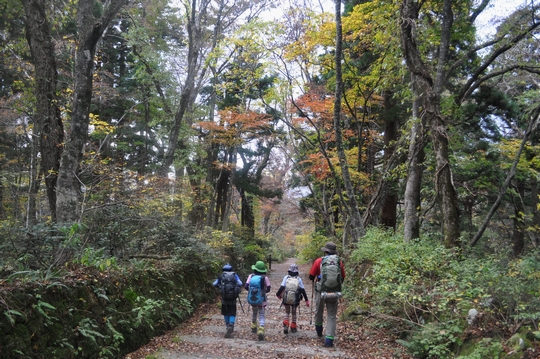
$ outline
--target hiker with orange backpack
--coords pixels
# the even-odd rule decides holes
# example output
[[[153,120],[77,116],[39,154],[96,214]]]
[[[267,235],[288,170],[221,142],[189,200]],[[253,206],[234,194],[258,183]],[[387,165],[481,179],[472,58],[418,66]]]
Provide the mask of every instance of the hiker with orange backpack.
[[[248,291],[247,298],[248,303],[252,306],[252,314],[251,333],[257,333],[259,340],[264,340],[265,330],[264,331],[265,319],[265,309],[267,305],[266,293],[270,292],[271,286],[269,279],[266,275],[267,270],[264,261],[257,261],[255,265],[252,266],[253,273],[247,278],[244,288]],[[258,327],[257,324],[257,318],[258,320]]]
[[[290,328],[291,333],[297,333],[297,309],[303,296],[304,300],[305,298],[307,308],[310,305],[306,291],[302,280],[299,276],[298,266],[294,263],[289,266],[288,273],[283,279],[280,287],[276,294],[277,298],[282,300],[282,304],[285,309],[285,314],[283,322],[283,333],[288,334]]]

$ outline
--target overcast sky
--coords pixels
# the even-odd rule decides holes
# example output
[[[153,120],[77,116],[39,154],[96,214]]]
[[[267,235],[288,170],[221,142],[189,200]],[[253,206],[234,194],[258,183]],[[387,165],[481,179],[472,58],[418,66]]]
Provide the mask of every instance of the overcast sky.
[[[495,32],[497,25],[497,21],[508,16],[512,12],[520,6],[532,1],[533,3],[537,0],[493,0],[489,7],[483,11],[476,21],[479,36],[485,37],[491,35]],[[325,12],[334,13],[335,9],[335,4],[334,0],[304,0],[305,3],[312,3],[311,8],[318,12],[323,8]],[[273,9],[266,14],[266,16],[269,20],[279,18],[281,15],[281,10],[277,9]],[[290,6],[290,2],[286,0],[282,0],[280,3],[282,9],[286,9]],[[476,0],[476,3],[480,3],[482,0]]]
[[[493,0],[489,8],[485,10],[479,17],[477,21],[478,26],[481,26],[483,31],[488,33],[495,30],[495,27],[489,22],[493,19],[504,17],[508,15],[519,6],[527,3],[527,0]],[[335,9],[335,4],[334,0],[305,0],[306,3],[311,2],[313,10],[319,11],[322,7],[327,12],[334,13]],[[281,7],[286,8],[290,6],[289,1],[283,0],[281,2]],[[279,11],[274,10],[270,16],[270,17],[278,17]],[[475,0],[478,3],[482,0]]]
[[[526,4],[528,0],[494,0],[489,8],[488,8],[478,17],[476,22],[479,33],[483,33],[487,35],[493,34],[496,29],[496,21],[501,19],[507,16],[520,6]]]

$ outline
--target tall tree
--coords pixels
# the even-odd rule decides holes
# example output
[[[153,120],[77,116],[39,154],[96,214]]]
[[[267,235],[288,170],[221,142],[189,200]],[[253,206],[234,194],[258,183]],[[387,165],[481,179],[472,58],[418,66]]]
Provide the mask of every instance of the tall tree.
[[[89,118],[92,90],[94,63],[94,57],[97,45],[105,30],[124,4],[124,0],[111,0],[106,2],[101,9],[101,3],[97,3],[92,0],[79,0],[77,8],[78,45],[75,54],[74,72],[75,76],[75,82],[71,112],[71,119],[67,132],[67,137],[64,150],[62,154],[57,185],[57,216],[58,222],[67,224],[78,221],[80,217],[79,197],[81,185],[77,173],[80,162],[82,158],[85,144],[88,137]]]
[[[404,240],[407,241],[420,237],[420,227],[421,199],[420,194],[421,190],[423,169],[425,138],[425,120],[419,116],[419,100],[414,98],[413,102],[412,119],[412,127],[410,132],[410,136],[407,166],[407,177],[404,198]],[[414,84],[414,74],[412,81]]]
[[[264,8],[272,6],[272,0],[259,0],[255,1],[235,0],[231,2],[225,1],[201,0],[184,0],[182,4],[184,9],[187,38],[187,49],[183,79],[177,108],[175,112],[161,171],[162,176],[169,172],[174,161],[177,148],[185,146],[185,140],[179,138],[180,131],[185,119],[186,113],[193,105],[203,84],[207,79],[207,74],[210,62],[206,59],[218,45],[228,31],[236,26],[244,15],[246,23],[255,18]],[[190,126],[193,120],[187,125]]]
[[[392,25],[394,21],[393,15],[398,8],[396,3],[383,1],[362,1],[343,17],[344,35],[344,102],[351,129],[356,124],[357,133],[349,141],[349,147],[356,146],[358,151],[357,171],[367,179],[360,184],[362,189],[361,204],[365,209],[363,216],[364,226],[381,224],[395,229],[397,224],[397,206],[401,183],[399,166],[405,161],[404,139],[400,136],[400,130],[408,116],[406,112],[409,107],[408,91],[403,91],[408,87],[403,75],[405,69],[402,63],[399,43]],[[355,144],[354,137],[358,138]]]
[[[451,0],[444,0],[440,10],[442,17],[440,45],[438,51],[438,55],[436,68],[432,74],[425,63],[418,48],[418,40],[414,28],[419,16],[419,3],[412,0],[403,0],[401,11],[402,22],[401,27],[401,37],[405,60],[415,79],[413,83],[413,95],[418,98],[422,107],[422,115],[426,117],[426,121],[430,129],[431,138],[435,151],[437,167],[435,178],[436,188],[441,211],[441,219],[445,246],[450,247],[458,245],[460,236],[459,217],[457,194],[452,182],[449,154],[449,148],[446,118],[441,110],[441,95],[445,87],[447,65],[449,61],[452,27],[454,16]]]
[[[469,2],[458,2],[444,0],[427,3],[422,8],[420,3],[414,0],[403,0],[401,4],[401,38],[403,53],[406,63],[414,78],[413,84],[413,96],[418,99],[420,107],[420,117],[425,118],[427,129],[433,146],[436,165],[434,180],[436,195],[440,210],[441,224],[445,245],[450,248],[460,244],[460,225],[457,193],[453,183],[450,154],[449,129],[453,119],[451,112],[442,107],[445,97],[444,90],[452,90],[454,106],[460,106],[486,80],[504,74],[510,67],[502,71],[495,71],[489,66],[500,56],[513,47],[540,24],[533,15],[535,11],[529,12],[532,17],[528,26],[514,28],[510,35],[500,36],[479,45],[474,44],[474,22],[478,15],[489,5],[489,0],[484,0],[474,9]],[[435,10],[439,20],[435,22],[426,19],[425,11]],[[438,37],[437,46],[427,46],[430,33],[436,33]],[[474,62],[482,49],[489,49],[489,53],[479,61]],[[467,66],[471,67],[468,74],[462,72]],[[464,75],[467,80],[458,81]]]
[[[334,123],[335,139],[338,156],[344,184],[347,194],[347,211],[349,227],[345,230],[350,230],[353,242],[357,242],[364,234],[364,229],[359,210],[356,196],[349,172],[349,165],[346,158],[343,146],[342,131],[341,121],[342,121],[341,105],[343,89],[342,78],[342,32],[341,9],[341,0],[335,0],[336,41],[335,62],[336,83],[334,109]]]
[[[34,117],[35,126],[34,130],[39,139],[39,149],[41,161],[40,166],[47,190],[47,194],[52,220],[56,222],[56,186],[64,136],[64,132],[57,95],[57,84],[58,78],[55,55],[54,43],[51,33],[50,25],[47,13],[51,11],[51,5],[48,1],[22,0],[25,10],[26,36],[30,49],[35,70],[34,76],[35,86],[34,92],[36,97],[36,111]],[[33,177],[30,188],[29,208],[34,206],[30,204],[35,201],[38,179]],[[29,211],[28,216],[35,223],[35,211]]]

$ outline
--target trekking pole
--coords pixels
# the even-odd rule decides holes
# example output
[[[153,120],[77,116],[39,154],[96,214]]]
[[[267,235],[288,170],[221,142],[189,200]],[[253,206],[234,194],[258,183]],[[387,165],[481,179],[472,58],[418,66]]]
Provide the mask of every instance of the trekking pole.
[[[245,314],[244,308],[243,307],[242,302],[239,297],[237,297],[237,301],[239,302],[242,312]]]
[[[311,298],[310,313],[310,325],[312,324],[313,310],[313,306],[314,288],[315,282],[316,281],[312,280],[312,294]]]

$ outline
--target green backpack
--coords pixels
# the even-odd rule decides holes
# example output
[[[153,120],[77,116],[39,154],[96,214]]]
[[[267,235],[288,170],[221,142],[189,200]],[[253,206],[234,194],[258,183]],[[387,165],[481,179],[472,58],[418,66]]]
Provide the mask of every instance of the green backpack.
[[[329,255],[322,258],[321,267],[321,292],[341,292],[341,286],[342,280],[340,262],[338,255]]]

